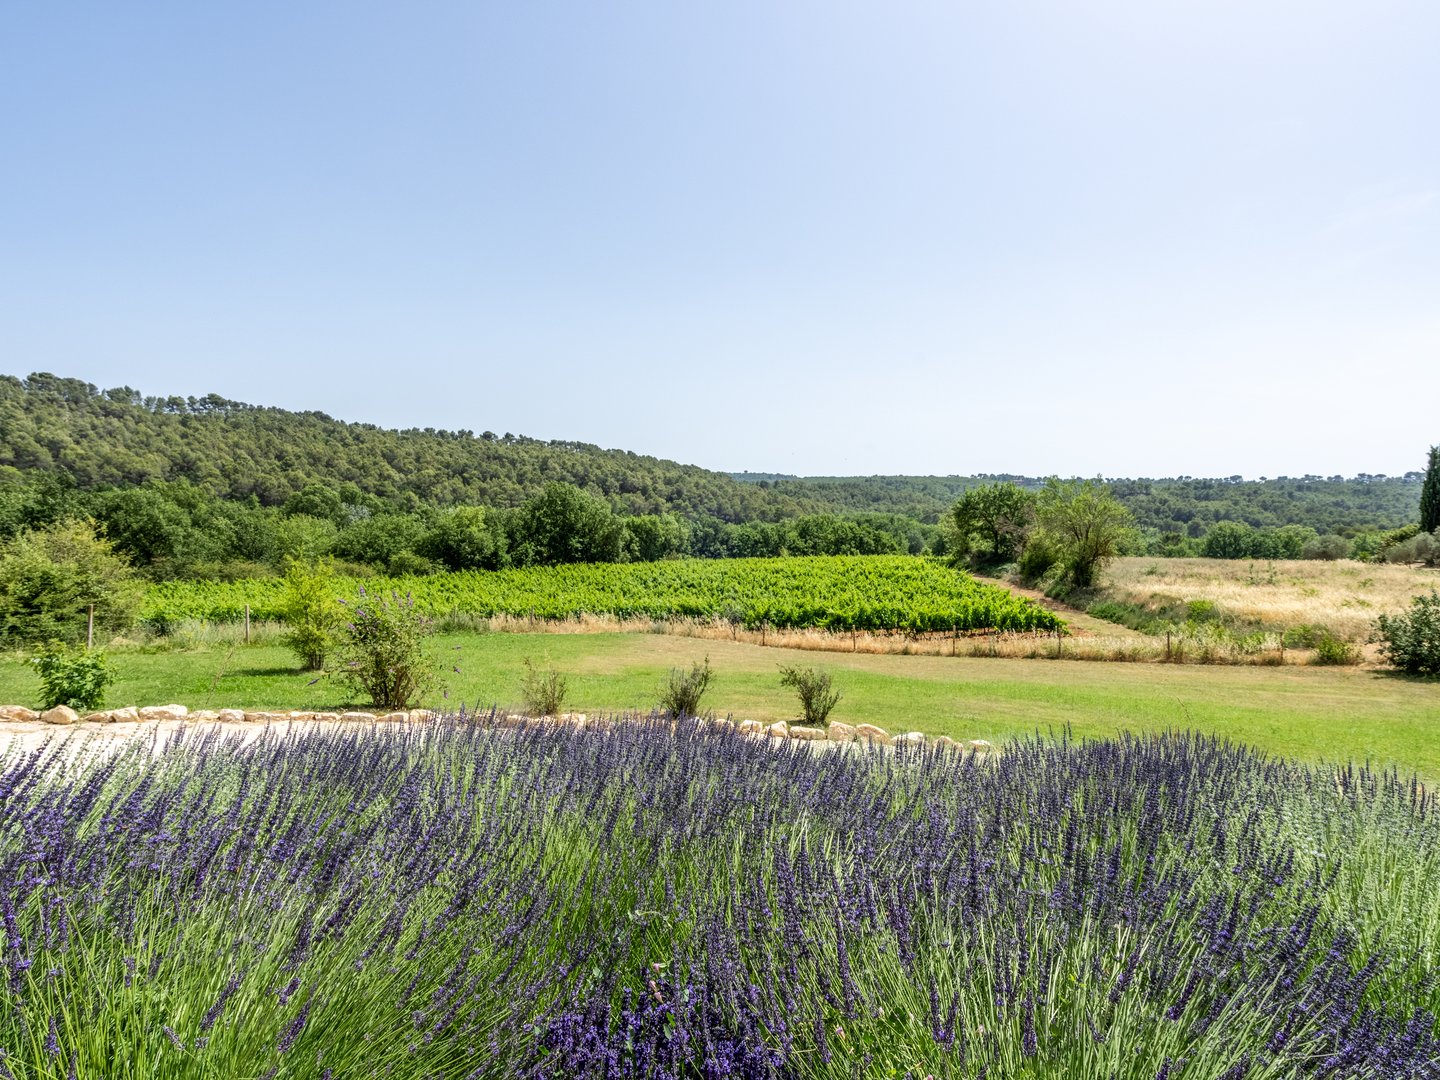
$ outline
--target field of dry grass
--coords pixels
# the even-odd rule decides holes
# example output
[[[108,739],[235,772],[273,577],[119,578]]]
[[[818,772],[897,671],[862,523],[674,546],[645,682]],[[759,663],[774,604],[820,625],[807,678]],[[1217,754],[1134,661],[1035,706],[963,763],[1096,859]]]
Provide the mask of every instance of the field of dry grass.
[[[1205,611],[1203,605],[1214,605],[1212,616],[1241,627],[1276,633],[1303,626],[1324,628],[1337,637],[1350,642],[1364,642],[1378,614],[1396,614],[1409,607],[1412,597],[1440,587],[1440,571],[1411,566],[1335,561],[1270,561],[1140,558],[1120,558],[1106,570],[1096,599],[1129,605],[1166,617],[1184,618],[1187,611]]]

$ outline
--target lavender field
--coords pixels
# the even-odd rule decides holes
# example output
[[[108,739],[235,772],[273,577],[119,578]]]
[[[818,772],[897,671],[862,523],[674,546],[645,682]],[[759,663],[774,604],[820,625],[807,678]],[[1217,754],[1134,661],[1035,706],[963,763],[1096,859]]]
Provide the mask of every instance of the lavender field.
[[[1054,1077],[1141,1080],[1440,1076],[1440,829],[1434,797],[1394,775],[1302,768],[1191,735],[1074,744],[1063,737],[1013,744],[996,760],[912,749],[817,753],[792,743],[742,738],[720,725],[634,721],[603,729],[494,727],[485,719],[414,728],[272,734],[245,746],[195,728],[166,746],[79,760],[55,747],[0,758],[0,908],[4,924],[0,1078],[733,1077]]]

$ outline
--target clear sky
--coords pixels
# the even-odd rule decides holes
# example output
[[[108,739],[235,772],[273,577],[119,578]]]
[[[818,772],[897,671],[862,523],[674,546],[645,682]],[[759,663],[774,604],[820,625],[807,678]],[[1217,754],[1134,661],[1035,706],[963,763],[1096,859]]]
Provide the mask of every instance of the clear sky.
[[[46,371],[160,395],[209,393],[392,426],[430,426],[581,440],[723,469],[819,474],[1024,472],[1125,476],[1402,472],[1420,467],[1440,431],[1440,10],[1433,0],[1014,0],[995,3],[818,0],[426,2],[10,3],[0,15],[0,371]]]

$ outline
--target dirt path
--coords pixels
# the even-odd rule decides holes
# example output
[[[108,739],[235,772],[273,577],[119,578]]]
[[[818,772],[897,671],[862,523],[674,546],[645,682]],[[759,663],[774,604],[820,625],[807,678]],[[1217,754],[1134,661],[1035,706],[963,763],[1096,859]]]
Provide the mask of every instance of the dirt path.
[[[1015,585],[1003,580],[971,573],[977,581],[1004,589],[1032,601],[1064,618],[1069,625],[1073,635],[1077,637],[1101,637],[1135,639],[1146,639],[1147,635],[1127,627],[1091,616],[1080,609],[1046,596],[1042,591]]]

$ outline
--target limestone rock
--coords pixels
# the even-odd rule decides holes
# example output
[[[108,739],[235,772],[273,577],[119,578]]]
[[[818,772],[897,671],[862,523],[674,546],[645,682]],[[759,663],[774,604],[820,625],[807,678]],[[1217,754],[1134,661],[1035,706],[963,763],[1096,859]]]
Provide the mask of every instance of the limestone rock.
[[[342,714],[341,719],[348,722],[374,722],[376,718],[375,714],[369,712],[359,711],[348,711]]]
[[[793,739],[809,741],[824,741],[827,737],[827,730],[819,727],[799,726],[790,726],[788,735]]]
[[[184,720],[188,715],[188,707],[178,704],[144,707],[139,709],[139,719],[146,722],[163,721],[175,721]]]
[[[767,730],[769,737],[783,739],[788,738],[788,724],[784,721],[779,721],[770,725]]]
[[[319,722],[336,722],[340,721],[341,717],[340,713],[330,712],[317,712],[312,715],[313,720]]]
[[[191,722],[202,723],[215,722],[219,717],[219,713],[214,710],[199,710],[189,714],[188,718]]]
[[[0,706],[0,720],[15,721],[34,721],[40,718],[40,712],[18,705]]]
[[[952,751],[960,747],[961,744],[951,737],[947,735],[942,735],[936,737],[933,741],[934,746],[948,751]]]
[[[741,720],[738,726],[739,733],[743,735],[760,735],[765,731],[765,727],[760,721],[752,719]]]
[[[898,745],[912,745],[924,747],[926,741],[926,737],[922,732],[912,731],[894,736],[894,742]]]
[[[830,741],[843,742],[853,741],[855,737],[855,728],[850,725],[835,721],[831,721],[827,729],[827,737]]]
[[[975,739],[968,742],[968,748],[975,753],[987,753],[993,751],[993,746],[990,742],[980,739]]]
[[[414,723],[427,722],[434,719],[435,714],[433,711],[424,709],[414,709],[409,711],[408,716],[409,721]]]
[[[78,721],[79,717],[74,709],[65,705],[58,705],[40,714],[40,720],[48,724],[63,725],[72,725]]]
[[[222,723],[237,723],[246,721],[246,714],[243,710],[228,708],[217,711],[217,720]]]
[[[387,723],[408,723],[410,718],[408,711],[395,711],[380,716],[379,721]]]
[[[880,745],[893,745],[893,739],[883,728],[867,723],[863,723],[855,726],[855,735],[859,740]]]
[[[114,719],[113,711],[103,710],[101,711],[93,712],[81,718],[83,723],[112,723]]]
[[[127,706],[122,708],[111,710],[111,718],[112,722],[136,723],[140,720],[138,707],[133,706]]]
[[[275,718],[273,713],[261,711],[245,711],[242,715],[244,722],[253,723],[267,724],[272,722]]]

